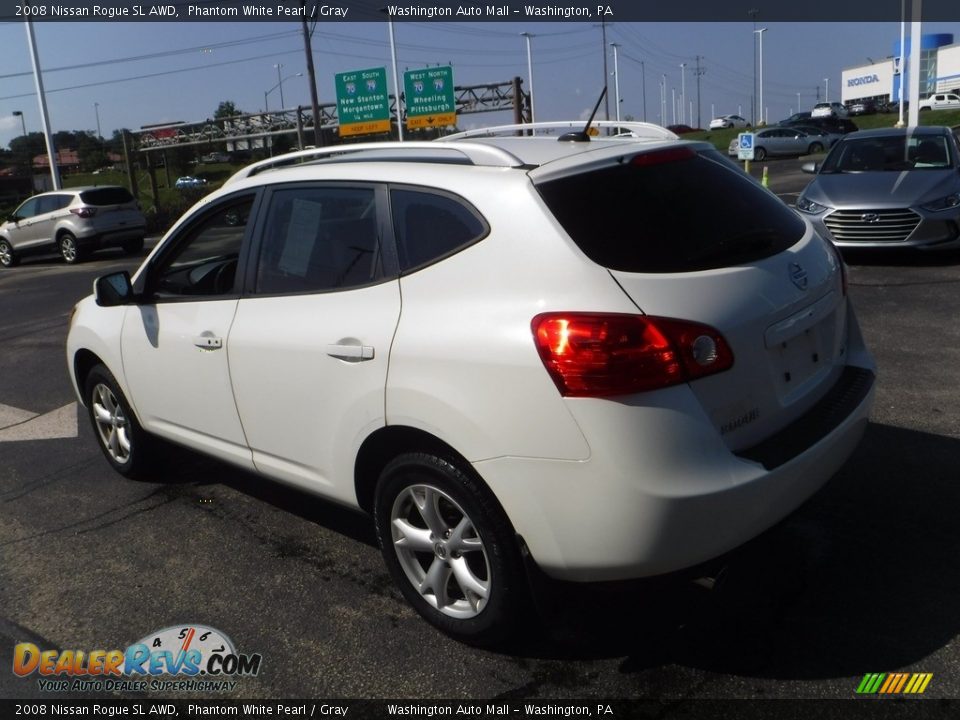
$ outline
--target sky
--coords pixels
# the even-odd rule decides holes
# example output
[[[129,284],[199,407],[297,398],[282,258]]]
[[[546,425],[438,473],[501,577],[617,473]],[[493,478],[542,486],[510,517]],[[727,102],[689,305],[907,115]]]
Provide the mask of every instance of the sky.
[[[201,121],[213,115],[220,101],[231,101],[243,112],[264,110],[265,92],[271,109],[280,107],[280,78],[285,106],[310,105],[301,24],[275,22],[39,23],[34,26],[52,130],[97,130],[97,114],[102,136],[110,137],[114,129],[177,121]],[[502,82],[520,75],[527,87],[527,52],[523,31],[535,35],[531,40],[536,120],[565,120],[586,117],[604,84],[604,48],[610,75],[614,69],[612,48],[604,46],[600,25],[574,22],[519,23],[435,22],[395,23],[399,71],[451,64],[456,85]],[[681,122],[697,125],[696,62],[700,57],[700,124],[704,127],[712,115],[750,112],[754,72],[753,23],[651,23],[615,22],[606,24],[607,43],[618,43],[621,115],[662,124]],[[889,57],[899,36],[900,22],[846,23],[772,23],[763,35],[763,95],[769,121],[776,121],[799,109],[808,110],[829,85],[829,100],[839,100],[841,70]],[[334,73],[391,65],[386,23],[322,22],[315,25],[312,40],[320,102],[335,102]],[[0,23],[0,147],[22,133],[20,120],[12,111],[22,111],[28,133],[42,130],[24,23]],[[458,124],[463,128],[511,122],[510,112],[464,115]],[[960,23],[924,23],[923,33],[953,33],[960,44]],[[670,100],[686,92],[688,118],[674,117]],[[660,84],[666,74],[667,117],[661,118]]]

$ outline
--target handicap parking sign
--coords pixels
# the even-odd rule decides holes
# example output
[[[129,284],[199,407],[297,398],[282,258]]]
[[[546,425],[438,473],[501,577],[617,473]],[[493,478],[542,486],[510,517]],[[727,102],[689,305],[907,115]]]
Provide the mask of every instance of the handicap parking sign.
[[[738,160],[754,160],[754,133],[740,133],[738,136]]]

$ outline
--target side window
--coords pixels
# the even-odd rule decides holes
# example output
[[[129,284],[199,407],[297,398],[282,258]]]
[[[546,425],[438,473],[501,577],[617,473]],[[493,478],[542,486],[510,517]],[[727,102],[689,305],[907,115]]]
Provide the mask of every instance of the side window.
[[[48,195],[38,198],[38,203],[37,214],[43,214],[56,211],[65,207],[70,201],[70,196],[64,195]]]
[[[257,272],[256,293],[267,294],[332,291],[367,285],[380,280],[383,276],[377,219],[377,208],[374,189],[358,187],[313,187],[280,189],[272,192],[265,222]]]
[[[487,233],[487,226],[477,213],[463,201],[442,194],[404,189],[395,189],[390,192],[394,227],[398,248],[400,267],[402,272],[425,265],[452,253],[484,237]]]
[[[254,198],[247,196],[219,207],[185,230],[185,235],[175,241],[175,247],[171,253],[162,257],[159,264],[151,273],[151,287],[159,298],[186,296],[213,296],[228,295],[234,291],[238,259]]]
[[[38,213],[38,205],[40,198],[31,198],[22,204],[15,212],[15,213],[19,218],[24,219],[32,217]]]

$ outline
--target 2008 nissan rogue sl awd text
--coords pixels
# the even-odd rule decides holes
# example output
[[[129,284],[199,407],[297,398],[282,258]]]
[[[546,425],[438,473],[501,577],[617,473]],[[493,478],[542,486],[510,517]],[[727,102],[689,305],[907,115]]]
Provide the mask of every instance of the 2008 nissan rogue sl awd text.
[[[150,472],[158,439],[169,440],[372,514],[387,567],[407,599],[427,620],[456,637],[475,643],[494,642],[511,626],[524,602],[526,561],[554,578],[584,582],[652,576],[699,564],[746,542],[802,504],[846,462],[866,427],[874,392],[874,365],[861,337],[838,252],[803,219],[705,143],[681,141],[663,128],[636,123],[630,137],[506,136],[493,132],[460,134],[439,142],[375,143],[305,151],[251,165],[197,204],[166,235],[133,277],[122,273],[101,277],[73,314],[67,348],[69,370],[109,464],[128,477]]]

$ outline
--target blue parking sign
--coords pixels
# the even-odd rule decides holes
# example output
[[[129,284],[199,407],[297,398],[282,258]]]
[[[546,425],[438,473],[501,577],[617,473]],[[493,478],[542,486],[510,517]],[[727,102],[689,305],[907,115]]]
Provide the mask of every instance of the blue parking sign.
[[[740,133],[738,136],[738,160],[754,160],[754,133]]]

